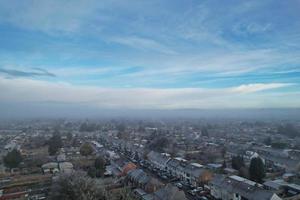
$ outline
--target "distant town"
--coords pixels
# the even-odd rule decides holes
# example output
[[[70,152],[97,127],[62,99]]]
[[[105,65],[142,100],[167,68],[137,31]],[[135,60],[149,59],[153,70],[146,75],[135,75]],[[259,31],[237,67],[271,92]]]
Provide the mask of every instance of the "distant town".
[[[202,120],[198,119],[130,120],[120,119],[104,120],[76,120],[58,119],[56,120],[44,120],[4,121],[0,123],[0,133],[1,157],[0,200],[17,199],[39,200],[44,199],[83,199],[142,200],[215,200],[219,199],[228,200],[300,200],[300,122],[296,121],[238,120]]]

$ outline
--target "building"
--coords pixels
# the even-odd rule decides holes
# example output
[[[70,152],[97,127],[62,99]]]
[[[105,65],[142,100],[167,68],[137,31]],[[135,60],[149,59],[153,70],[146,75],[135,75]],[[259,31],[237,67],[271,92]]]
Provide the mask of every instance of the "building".
[[[281,200],[281,199],[275,192],[264,189],[262,185],[244,178],[235,175],[227,177],[220,175],[216,175],[210,183],[209,185],[210,185],[211,194],[214,198],[218,199],[227,200]]]
[[[163,154],[156,152],[153,151],[149,152],[147,156],[148,160],[153,167],[156,168],[160,170],[165,170],[166,168],[167,163],[170,159],[170,157],[169,157],[164,154]]]
[[[126,178],[127,178],[127,184],[133,186],[133,187],[142,189],[148,193],[152,193],[156,191],[164,186],[160,181],[150,176],[141,169],[134,169],[130,171],[129,171]]]
[[[206,169],[204,169],[202,165],[195,163],[191,163],[187,165],[186,166],[184,169],[184,175],[183,179],[193,186],[195,187],[199,185],[200,184],[206,183],[212,179],[212,173]]]
[[[72,173],[73,171],[73,164],[70,162],[61,162],[57,165],[59,165],[59,168],[60,172],[65,173]]]
[[[136,165],[133,163],[121,158],[115,160],[111,160],[111,165],[109,167],[109,171],[113,174],[111,175],[118,176],[123,176],[127,175],[128,172],[133,169],[136,169]]]
[[[171,175],[176,177],[182,180],[184,180],[186,176],[185,168],[187,164],[187,161],[183,159],[177,158],[173,158],[175,159],[170,159],[167,164],[166,168],[167,170]]]
[[[56,162],[50,162],[42,165],[42,169],[44,174],[52,173],[56,173],[60,171],[59,170],[58,163]]]
[[[289,183],[285,181],[282,179],[279,179],[275,180],[267,181],[263,184],[264,186],[264,188],[269,190],[276,191],[276,194],[283,199],[290,200],[296,200],[300,199],[300,185],[295,184],[293,183]]]
[[[170,184],[168,184],[163,188],[153,193],[153,200],[185,200],[187,199],[184,192],[176,187]]]

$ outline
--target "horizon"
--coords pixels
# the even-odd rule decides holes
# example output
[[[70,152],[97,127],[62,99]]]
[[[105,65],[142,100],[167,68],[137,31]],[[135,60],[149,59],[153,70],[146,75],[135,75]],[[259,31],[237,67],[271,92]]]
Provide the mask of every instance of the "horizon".
[[[300,121],[300,109],[283,108],[263,108],[255,109],[251,108],[243,109],[190,109],[137,109],[100,109],[96,110],[92,107],[79,109],[72,107],[66,110],[66,107],[58,107],[50,109],[46,108],[39,108],[41,113],[30,112],[36,108],[36,105],[31,105],[35,107],[28,107],[22,110],[15,111],[8,107],[4,108],[0,107],[2,114],[0,118],[3,122],[7,121],[32,120],[54,120],[58,119],[75,120],[99,120],[106,119],[104,120],[117,119],[142,120],[150,120],[154,119],[159,120],[174,120],[181,119],[192,120],[196,119],[203,120],[225,120],[223,121],[232,120],[257,121]],[[18,107],[14,108],[17,110]]]

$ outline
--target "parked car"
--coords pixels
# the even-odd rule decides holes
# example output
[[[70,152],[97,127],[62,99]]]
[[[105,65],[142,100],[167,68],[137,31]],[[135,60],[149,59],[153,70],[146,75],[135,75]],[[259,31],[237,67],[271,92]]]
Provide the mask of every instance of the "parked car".
[[[197,193],[193,190],[189,190],[187,191],[190,195],[195,196],[196,194]]]
[[[180,189],[184,188],[183,187],[183,185],[182,184],[178,182],[178,183],[175,184],[176,187]]]
[[[198,199],[202,200],[208,200],[208,198],[204,196],[203,196]]]

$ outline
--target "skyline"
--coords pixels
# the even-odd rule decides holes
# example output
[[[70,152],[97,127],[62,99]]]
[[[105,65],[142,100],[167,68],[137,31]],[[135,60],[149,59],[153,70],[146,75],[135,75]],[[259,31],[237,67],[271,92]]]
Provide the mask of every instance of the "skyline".
[[[126,1],[106,0],[101,2],[92,0],[84,1],[0,1],[0,107],[8,105],[26,108],[36,103],[36,108],[47,110],[60,107],[68,104],[72,107],[98,109],[197,109],[300,108],[300,16],[300,1],[268,1],[227,1],[221,4],[217,1]]]

